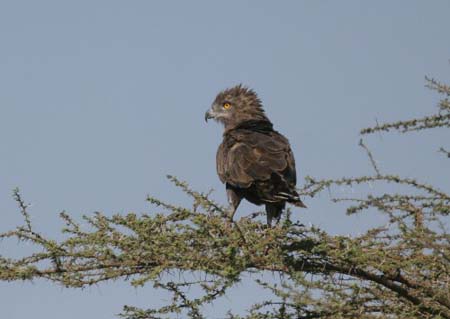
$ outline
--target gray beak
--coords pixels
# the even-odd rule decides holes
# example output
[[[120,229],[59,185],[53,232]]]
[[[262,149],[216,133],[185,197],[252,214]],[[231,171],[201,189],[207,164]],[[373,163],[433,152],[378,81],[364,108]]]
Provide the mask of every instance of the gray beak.
[[[213,116],[210,111],[209,109],[207,112],[206,110],[205,117],[205,122],[209,121],[208,120],[208,119],[212,119],[213,117]]]

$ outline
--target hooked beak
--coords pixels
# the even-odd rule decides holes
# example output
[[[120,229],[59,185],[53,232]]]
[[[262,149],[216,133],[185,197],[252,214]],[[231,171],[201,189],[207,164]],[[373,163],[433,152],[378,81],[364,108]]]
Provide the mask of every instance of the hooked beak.
[[[209,109],[207,112],[206,110],[205,117],[205,122],[209,121],[207,120],[210,119],[214,118],[214,117]]]

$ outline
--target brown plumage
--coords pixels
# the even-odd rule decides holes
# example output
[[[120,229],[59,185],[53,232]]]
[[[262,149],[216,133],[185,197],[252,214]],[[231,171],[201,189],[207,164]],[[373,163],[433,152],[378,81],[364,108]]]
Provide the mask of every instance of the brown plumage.
[[[279,219],[286,202],[302,207],[306,207],[300,199],[295,189],[296,177],[295,160],[288,141],[285,137],[273,129],[273,125],[265,114],[260,100],[254,91],[239,85],[219,93],[213,103],[211,109],[206,112],[205,120],[212,118],[224,125],[223,141],[218,149],[216,158],[217,172],[221,181],[225,183],[229,201],[232,207],[232,217],[243,198],[256,205],[265,205],[267,216],[267,222],[270,226],[273,218]]]

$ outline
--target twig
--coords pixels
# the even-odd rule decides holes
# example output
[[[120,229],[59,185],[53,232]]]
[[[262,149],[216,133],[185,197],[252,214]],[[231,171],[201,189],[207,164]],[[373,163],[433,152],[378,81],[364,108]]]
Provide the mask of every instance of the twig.
[[[449,158],[450,158],[450,151],[445,150],[442,146],[439,150],[439,152],[443,153],[444,154]]]
[[[14,199],[18,204],[21,213],[24,218],[24,220],[26,224],[27,230],[32,233],[32,229],[30,217],[29,213],[27,211],[27,207],[28,209],[29,205],[25,204],[21,196],[19,188],[15,188],[14,190],[13,188],[13,197]]]
[[[378,176],[380,176],[381,175],[378,167],[377,166],[372,154],[368,147],[363,143],[363,139],[361,138],[359,142],[359,146],[361,146],[366,152],[369,158],[373,168]]]

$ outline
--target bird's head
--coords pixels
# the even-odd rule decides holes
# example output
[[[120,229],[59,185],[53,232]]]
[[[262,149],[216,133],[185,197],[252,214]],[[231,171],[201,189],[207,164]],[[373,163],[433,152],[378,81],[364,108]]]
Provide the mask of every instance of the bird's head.
[[[237,86],[224,90],[217,95],[210,109],[205,114],[205,120],[213,119],[224,124],[226,130],[236,126],[243,122],[251,120],[263,120],[268,121],[263,109],[261,101],[253,90],[241,85],[237,85]]]

